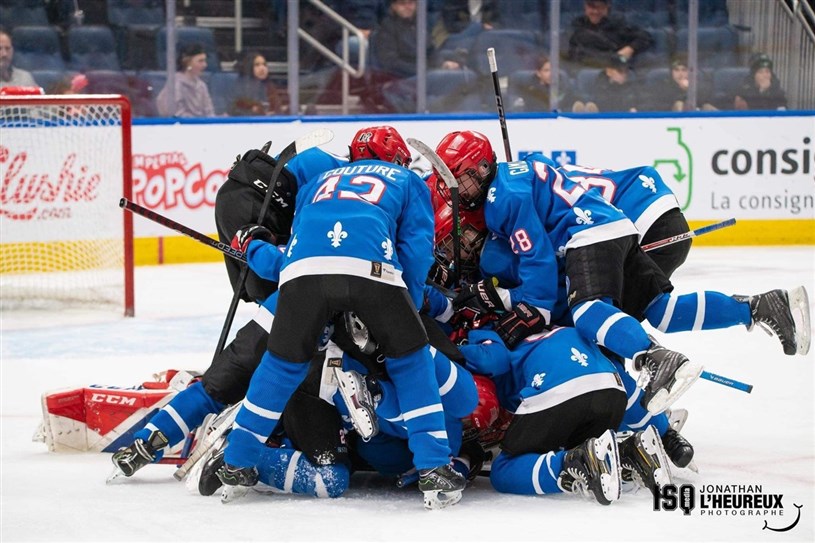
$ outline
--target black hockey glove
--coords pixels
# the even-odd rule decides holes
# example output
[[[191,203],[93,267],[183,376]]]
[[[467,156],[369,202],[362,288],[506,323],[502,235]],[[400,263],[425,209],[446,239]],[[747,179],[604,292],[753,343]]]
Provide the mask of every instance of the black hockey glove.
[[[452,287],[452,275],[448,268],[434,261],[430,268],[427,278],[433,284],[448,288]]]
[[[462,287],[461,291],[453,301],[453,307],[457,310],[464,308],[468,308],[478,313],[485,313],[497,311],[503,311],[505,308],[502,300],[496,289],[492,279],[487,279]]]
[[[531,335],[543,332],[548,326],[544,317],[538,309],[524,302],[521,302],[513,307],[513,310],[498,319],[495,324],[495,330],[509,349],[514,349],[522,340]]]
[[[240,228],[235,234],[231,242],[231,247],[236,250],[245,253],[251,241],[258,240],[273,243],[275,242],[275,237],[270,230],[263,226],[254,224],[256,225],[247,225]]]

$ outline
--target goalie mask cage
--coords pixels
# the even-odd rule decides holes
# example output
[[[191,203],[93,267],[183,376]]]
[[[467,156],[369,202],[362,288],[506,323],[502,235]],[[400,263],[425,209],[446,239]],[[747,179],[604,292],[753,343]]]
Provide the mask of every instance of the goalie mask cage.
[[[128,98],[116,95],[72,95],[68,96],[0,96],[0,235],[0,306],[3,310],[28,309],[119,307],[130,317],[134,313],[132,216],[118,207],[120,197],[131,198],[131,110]]]

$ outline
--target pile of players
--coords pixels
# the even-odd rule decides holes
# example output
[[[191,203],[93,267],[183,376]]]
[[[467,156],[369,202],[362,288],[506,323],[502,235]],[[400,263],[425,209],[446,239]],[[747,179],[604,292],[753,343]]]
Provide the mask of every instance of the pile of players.
[[[133,444],[112,455],[117,472],[130,476],[182,440],[210,414],[242,401],[230,431],[197,468],[198,489],[205,495],[221,490],[221,501],[232,502],[260,483],[278,491],[335,497],[345,492],[353,469],[371,469],[396,477],[402,487],[417,481],[428,509],[457,504],[466,485],[490,459],[490,480],[497,491],[522,494],[582,493],[606,505],[620,498],[622,484],[629,481],[654,491],[671,481],[670,463],[683,468],[692,461],[693,447],[669,424],[668,409],[700,376],[703,365],[659,344],[643,327],[642,320],[663,332],[760,325],[774,332],[787,355],[806,354],[809,347],[809,308],[804,287],[749,296],[732,296],[713,291],[675,296],[669,277],[687,258],[690,239],[645,254],[639,245],[689,231],[674,195],[652,167],[613,171],[575,167],[559,168],[540,153],[515,162],[499,163],[486,136],[469,130],[446,135],[435,149],[442,162],[426,180],[407,168],[412,158],[403,137],[391,126],[360,129],[350,144],[350,161],[311,148],[290,160],[274,187],[281,200],[260,220],[254,215],[266,193],[254,180],[268,182],[275,160],[254,150],[234,164],[215,204],[219,237],[246,254],[251,273],[241,296],[260,305],[256,315],[214,361],[201,380],[179,394],[137,434]],[[453,217],[450,175],[458,182],[458,222]],[[238,289],[239,263],[226,259],[233,288]]]

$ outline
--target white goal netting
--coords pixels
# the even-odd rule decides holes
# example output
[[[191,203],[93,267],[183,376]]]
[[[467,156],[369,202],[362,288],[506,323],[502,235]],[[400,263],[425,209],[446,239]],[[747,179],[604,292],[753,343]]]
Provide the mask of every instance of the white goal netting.
[[[32,97],[0,97],[0,254],[0,308],[5,310],[78,306],[100,306],[123,307],[126,314],[132,313],[132,229],[118,206],[119,199],[130,191],[130,114],[128,101],[119,97]]]

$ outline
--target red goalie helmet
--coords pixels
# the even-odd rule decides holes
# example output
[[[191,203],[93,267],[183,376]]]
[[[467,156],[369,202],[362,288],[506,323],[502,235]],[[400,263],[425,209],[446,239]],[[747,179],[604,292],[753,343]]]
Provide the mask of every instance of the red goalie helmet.
[[[436,149],[436,153],[448,167],[458,182],[460,202],[463,209],[474,210],[482,206],[486,198],[487,190],[495,175],[497,165],[496,156],[489,141],[483,134],[473,131],[460,131],[450,133],[441,140]],[[449,188],[441,183],[438,187],[448,204],[450,200]]]
[[[464,277],[478,273],[480,255],[487,233],[485,221],[481,212],[461,212],[460,217],[461,234],[460,239],[460,261],[461,267],[460,274]],[[453,214],[450,206],[444,205],[435,210],[435,257],[438,264],[450,269],[454,263],[453,224]]]
[[[351,162],[367,159],[374,159],[394,163],[401,166],[408,167],[411,161],[410,151],[400,134],[391,126],[366,127],[358,131],[354,137],[350,146],[350,158]]]

